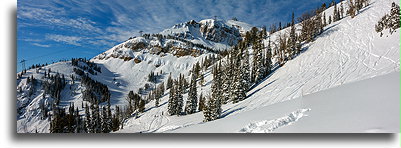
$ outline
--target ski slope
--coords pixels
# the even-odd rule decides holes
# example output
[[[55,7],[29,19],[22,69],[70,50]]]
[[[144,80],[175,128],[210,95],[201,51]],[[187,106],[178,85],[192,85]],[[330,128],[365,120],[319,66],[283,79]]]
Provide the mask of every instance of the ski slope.
[[[223,106],[222,120],[243,114],[248,111],[256,110],[268,106],[275,108],[274,106],[278,106],[292,109],[286,111],[285,114],[263,114],[271,117],[268,119],[274,119],[297,110],[290,105],[288,106],[278,105],[279,103],[297,98],[342,85],[375,77],[392,73],[399,73],[399,53],[400,41],[398,33],[391,34],[386,34],[382,37],[374,31],[374,26],[381,17],[390,10],[392,0],[372,0],[371,5],[365,8],[353,19],[348,16],[325,27],[323,33],[313,42],[304,46],[302,53],[294,59],[287,62],[284,66],[277,69],[267,78],[250,91],[247,99],[236,104],[227,104]],[[136,119],[130,118],[126,123],[126,128],[117,132],[164,132],[174,130],[178,132],[237,132],[241,129],[225,129],[227,124],[235,124],[231,122],[242,121],[248,123],[252,122],[246,118],[224,123],[218,126],[218,124],[202,123],[203,116],[202,112],[194,114],[179,117],[162,114],[167,108],[167,103],[168,95],[161,100],[166,104],[158,108],[152,108],[140,118]],[[204,125],[206,127],[199,130],[179,130],[184,127],[191,129],[190,127]],[[367,132],[369,131],[353,130],[348,128],[337,132]],[[327,15],[331,15],[333,10],[330,8],[325,11]],[[158,122],[158,126],[148,125],[149,121],[153,122]],[[394,130],[380,130],[378,132],[394,132]],[[270,36],[273,38],[282,32],[278,32]],[[315,112],[312,107],[310,112]],[[211,80],[211,76],[205,78]],[[399,95],[391,97],[399,98]],[[330,112],[330,114],[336,114],[336,112]],[[216,131],[208,130],[209,129],[216,129]],[[396,91],[388,93],[398,93]],[[382,122],[386,125],[386,120]]]
[[[394,72],[386,75],[347,84],[298,98],[234,115],[219,120],[182,128],[165,132],[186,133],[192,132],[201,133],[300,133],[368,133],[372,132],[379,133],[398,133],[400,129],[399,126],[400,119],[399,104],[400,90],[399,81],[400,81],[399,72]]]

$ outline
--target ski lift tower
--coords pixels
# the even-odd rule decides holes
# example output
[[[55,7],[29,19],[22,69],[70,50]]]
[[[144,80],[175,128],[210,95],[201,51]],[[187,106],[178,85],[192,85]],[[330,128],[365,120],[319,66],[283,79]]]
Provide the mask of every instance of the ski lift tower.
[[[21,70],[25,70],[26,69],[25,64],[26,60],[24,59],[20,61],[21,65],[23,69]]]

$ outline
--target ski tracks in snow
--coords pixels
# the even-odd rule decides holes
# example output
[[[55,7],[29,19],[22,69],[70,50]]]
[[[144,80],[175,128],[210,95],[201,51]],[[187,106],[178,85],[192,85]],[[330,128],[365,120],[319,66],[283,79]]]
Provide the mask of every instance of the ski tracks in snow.
[[[293,124],[303,117],[308,115],[304,114],[312,109],[308,108],[305,108],[307,109],[300,109],[293,112],[283,117],[272,120],[262,120],[264,121],[253,122],[249,124],[245,127],[240,130],[239,132],[242,133],[269,133],[273,131],[278,128]]]

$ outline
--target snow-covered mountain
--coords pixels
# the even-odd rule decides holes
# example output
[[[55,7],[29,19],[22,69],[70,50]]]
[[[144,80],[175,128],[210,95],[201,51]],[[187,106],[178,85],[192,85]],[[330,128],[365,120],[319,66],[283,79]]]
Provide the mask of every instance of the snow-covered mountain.
[[[315,41],[302,45],[302,53],[295,58],[286,62],[282,67],[277,67],[274,72],[252,88],[247,94],[247,99],[235,104],[229,103],[222,106],[222,119],[204,123],[202,112],[181,116],[168,116],[167,112],[169,95],[168,90],[163,94],[158,107],[155,107],[155,100],[151,100],[145,105],[146,111],[139,116],[128,118],[123,122],[124,128],[116,132],[197,132],[214,127],[225,127],[227,123],[238,122],[223,132],[252,132],[252,125],[260,125],[264,126],[267,121],[280,121],[287,120],[287,113],[292,117],[291,124],[295,124],[305,114],[320,111],[319,103],[303,104],[303,96],[336,87],[341,85],[391,73],[390,79],[394,77],[394,73],[399,73],[399,55],[400,39],[398,33],[391,34],[387,33],[382,37],[375,31],[375,25],[380,18],[390,10],[392,0],[372,0],[371,5],[365,8],[354,19],[348,16],[325,27],[323,33],[316,37]],[[74,68],[83,70],[90,78],[107,86],[111,94],[110,101],[113,111],[117,105],[123,106],[128,104],[127,95],[129,91],[137,92],[141,89],[145,89],[146,85],[150,88],[167,81],[167,77],[171,74],[172,78],[178,78],[182,73],[188,81],[193,65],[198,62],[204,62],[205,57],[214,57],[221,58],[217,52],[228,49],[242,39],[241,35],[250,30],[252,26],[242,22],[231,20],[227,21],[208,19],[197,22],[193,20],[184,23],[178,24],[157,34],[134,37],[94,57],[90,61],[97,65],[101,72],[89,73],[91,64],[80,61],[76,67],[71,61],[64,61],[29,70],[17,79],[17,133],[49,132],[50,122],[42,119],[41,105],[49,105],[55,98],[44,93],[43,86],[50,78],[43,75],[47,74],[65,74],[66,86],[61,90],[60,106],[67,107],[71,104],[78,108],[80,114],[84,114],[83,93],[88,88],[76,79],[81,78],[74,73]],[[205,84],[197,88],[198,94],[210,95],[211,85],[213,78],[211,67],[203,71]],[[272,40],[273,48],[278,48],[277,41],[280,35],[291,32],[289,27],[268,36],[264,43]],[[382,132],[390,132],[395,128],[381,127],[368,127],[356,131],[383,128]],[[159,78],[158,83],[149,82],[148,75],[155,72]],[[358,122],[357,117],[337,118],[349,122]],[[324,11],[327,19],[333,13],[333,6]],[[337,114],[332,110],[321,110],[328,114]],[[37,83],[27,83],[32,76]],[[300,25],[296,24],[297,32],[300,32]],[[319,120],[320,114],[311,121]],[[273,65],[278,60],[273,56]],[[189,95],[184,94],[184,103]],[[261,116],[251,116],[254,112]],[[263,113],[267,111],[278,114]],[[103,101],[102,106],[108,104]],[[289,100],[294,101],[285,103]]]
[[[134,37],[118,45],[99,55],[94,58],[99,60],[112,58],[118,58],[128,60],[133,59],[142,60],[133,53],[135,52],[147,52],[153,54],[159,54],[160,52],[169,53],[180,56],[190,55],[197,56],[204,53],[213,53],[229,49],[231,46],[235,45],[242,39],[241,35],[252,28],[252,26],[246,23],[233,20],[226,21],[222,20],[206,19],[199,22],[192,20],[187,22],[174,25],[173,27],[165,30],[158,34],[151,34],[153,35],[146,34],[141,37]]]

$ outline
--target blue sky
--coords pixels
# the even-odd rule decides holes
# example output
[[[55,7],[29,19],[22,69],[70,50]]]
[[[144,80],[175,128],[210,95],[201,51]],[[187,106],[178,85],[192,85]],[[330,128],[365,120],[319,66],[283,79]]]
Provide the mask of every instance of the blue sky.
[[[62,59],[69,59],[73,57],[85,57],[90,58],[99,54],[132,36],[137,36],[140,29],[146,33],[157,33],[178,23],[185,22],[193,19],[198,21],[207,18],[211,18],[216,15],[220,19],[228,19],[235,17],[242,21],[258,27],[263,25],[268,26],[273,23],[284,22],[290,21],[291,17],[291,12],[294,11],[296,16],[300,15],[304,11],[313,9],[325,2],[329,2],[332,0],[223,0],[18,0],[17,5],[17,71],[21,70],[20,60],[26,59],[26,65],[50,63]]]

